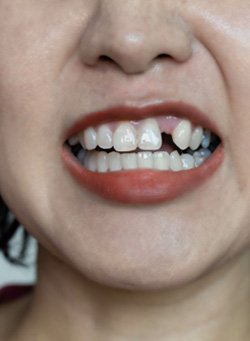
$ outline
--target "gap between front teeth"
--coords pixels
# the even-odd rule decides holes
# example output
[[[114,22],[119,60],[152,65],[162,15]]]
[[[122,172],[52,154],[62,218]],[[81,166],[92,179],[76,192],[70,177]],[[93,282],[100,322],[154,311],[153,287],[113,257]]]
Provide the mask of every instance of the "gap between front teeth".
[[[93,127],[89,127],[82,132],[70,139],[69,142],[71,145],[75,144],[79,141],[84,149],[89,150],[93,150],[97,147],[104,149],[109,149],[114,148],[115,151],[122,152],[129,152],[137,150],[139,148],[146,151],[155,151],[160,149],[162,145],[162,133],[171,134],[173,141],[178,148],[182,150],[189,148],[196,150],[201,144],[204,149],[208,147],[211,141],[211,133],[198,126],[194,128],[189,120],[183,119],[172,118],[176,125],[172,128],[161,129],[159,122],[167,128],[168,118],[161,117],[159,118],[150,118],[137,122],[137,124],[133,124],[133,122],[120,122],[116,124],[103,124],[95,128]]]

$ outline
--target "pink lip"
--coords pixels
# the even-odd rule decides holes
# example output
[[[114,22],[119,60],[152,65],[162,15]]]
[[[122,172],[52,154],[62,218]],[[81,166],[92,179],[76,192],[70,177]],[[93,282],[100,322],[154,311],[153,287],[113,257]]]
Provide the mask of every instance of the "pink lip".
[[[204,162],[201,166],[194,169],[177,172],[168,171],[144,170],[123,171],[103,173],[91,172],[84,168],[65,146],[63,147],[61,155],[64,164],[66,168],[78,184],[84,188],[106,199],[122,203],[135,204],[153,204],[172,200],[180,196],[189,191],[192,191],[201,185],[212,176],[222,163],[224,154],[224,150],[222,142],[208,160]],[[165,104],[135,107],[119,107],[93,113],[86,115],[72,126],[65,134],[65,140],[89,126],[94,126],[108,121],[125,120],[140,120],[147,117],[158,116],[162,115],[188,118],[195,125],[200,125],[212,131],[218,135],[216,126],[202,112],[190,105],[182,102],[174,102]]]

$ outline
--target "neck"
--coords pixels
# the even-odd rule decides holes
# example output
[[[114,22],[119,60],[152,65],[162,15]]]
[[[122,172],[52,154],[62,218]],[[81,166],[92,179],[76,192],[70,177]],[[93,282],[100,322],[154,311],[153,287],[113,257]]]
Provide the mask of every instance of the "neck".
[[[29,341],[28,335],[33,335],[28,329],[32,329],[37,335],[41,335],[41,340],[55,341],[74,340],[95,340],[99,341],[108,340],[128,340],[132,341],[140,339],[157,341],[167,339],[182,341],[210,340],[227,341],[244,340],[248,339],[250,310],[249,304],[250,298],[250,251],[246,252],[223,267],[184,287],[158,292],[135,292],[109,288],[97,284],[87,279],[41,249],[39,257],[39,263],[38,282],[27,313],[19,329],[19,339]]]

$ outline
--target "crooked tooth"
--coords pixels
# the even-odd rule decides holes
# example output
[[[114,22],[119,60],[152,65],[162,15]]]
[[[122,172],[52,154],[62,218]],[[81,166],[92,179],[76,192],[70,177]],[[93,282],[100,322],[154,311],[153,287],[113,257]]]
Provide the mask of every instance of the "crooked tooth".
[[[181,159],[179,153],[177,151],[173,151],[170,155],[170,169],[173,171],[179,171],[183,169]]]
[[[158,150],[162,145],[162,139],[161,132],[158,125],[157,121],[154,119],[147,119],[142,121],[141,125],[138,132],[138,147],[143,150]]]
[[[113,141],[114,149],[117,151],[121,152],[132,151],[137,149],[137,144],[136,131],[135,129],[130,123],[126,122],[127,123],[122,123],[118,126],[113,135]]]
[[[154,169],[161,170],[168,170],[170,166],[170,157],[168,153],[164,151],[159,151],[161,152],[155,152],[153,155],[153,159]]]
[[[182,166],[184,170],[186,170],[194,168],[195,165],[195,161],[193,156],[189,154],[182,154],[181,157]]]
[[[195,127],[192,133],[190,145],[189,145],[192,150],[196,150],[200,145],[203,137],[204,131],[203,133],[203,128],[199,126],[197,127]]]
[[[122,167],[124,170],[128,170],[137,169],[137,154],[135,153],[126,153],[121,155],[121,159]]]
[[[187,149],[191,141],[192,130],[192,126],[190,122],[187,120],[182,120],[177,126],[174,130],[172,134],[173,142],[182,150]]]
[[[97,143],[99,147],[105,149],[109,149],[113,147],[113,134],[111,130],[108,125],[104,124],[98,127],[97,136]]]
[[[203,148],[208,148],[211,142],[211,132],[207,130],[206,129],[203,135],[203,137],[201,143],[201,144]]]
[[[108,171],[108,154],[106,152],[102,151],[103,152],[96,152],[98,153],[97,158],[97,168],[98,172],[100,172],[104,173]]]
[[[137,155],[138,168],[147,168],[152,169],[153,167],[153,159],[152,152],[139,152]]]
[[[79,138],[80,142],[84,148],[88,150],[92,150],[96,148],[97,146],[97,135],[95,129],[92,127],[88,127],[83,133],[79,134]]]
[[[122,169],[121,156],[119,153],[116,152],[112,152],[108,154],[108,160],[109,170],[112,171],[118,171]]]

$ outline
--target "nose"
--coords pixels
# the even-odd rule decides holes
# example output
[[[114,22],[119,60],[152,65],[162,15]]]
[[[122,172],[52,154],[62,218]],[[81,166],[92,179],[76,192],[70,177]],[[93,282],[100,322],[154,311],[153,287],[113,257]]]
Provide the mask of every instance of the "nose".
[[[128,74],[142,73],[149,69],[157,60],[162,60],[162,58],[170,58],[177,62],[184,62],[189,59],[192,54],[192,41],[190,32],[187,26],[184,22],[176,13],[173,9],[175,1],[168,1],[168,3],[172,3],[172,7],[164,1],[160,0],[149,1],[141,0],[100,0],[82,35],[81,44],[81,54],[82,60],[86,65],[95,66],[102,62],[111,62]]]

